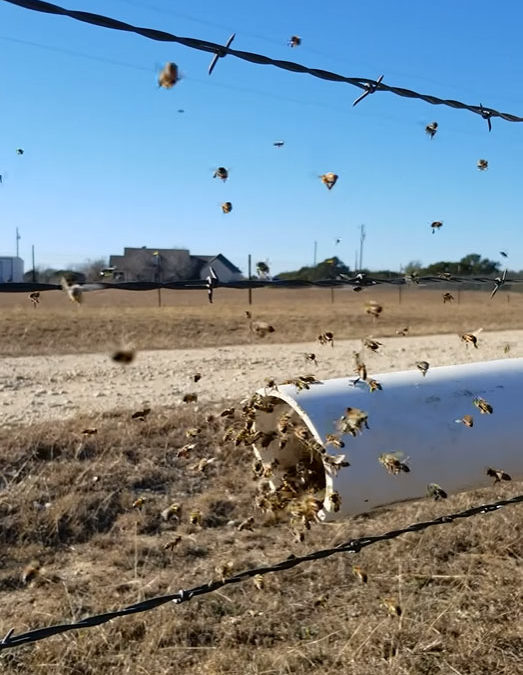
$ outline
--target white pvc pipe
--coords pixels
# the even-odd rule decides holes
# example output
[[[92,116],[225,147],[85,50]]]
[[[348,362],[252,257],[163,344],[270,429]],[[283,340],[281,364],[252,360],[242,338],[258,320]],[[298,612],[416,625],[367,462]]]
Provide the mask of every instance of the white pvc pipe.
[[[326,521],[366,512],[377,507],[426,496],[428,483],[437,483],[448,495],[493,484],[493,478],[486,475],[487,467],[504,470],[514,480],[523,479],[523,359],[505,359],[496,361],[430,368],[424,377],[418,369],[372,376],[384,387],[381,391],[370,392],[365,382],[353,384],[354,378],[341,378],[310,385],[310,390],[298,391],[294,384],[280,385],[274,390],[262,389],[258,393],[282,400],[272,413],[257,413],[256,428],[266,431],[275,430],[279,417],[290,407],[308,428],[317,442],[323,444],[327,435],[337,432],[336,423],[348,407],[358,408],[368,413],[368,427],[355,437],[348,434],[340,435],[346,447],[340,449],[327,445],[326,453],[333,456],[343,452],[351,465],[335,473],[325,464],[325,492],[320,494],[324,501],[319,517]],[[290,442],[281,450],[276,439],[266,448],[255,445],[255,452],[267,467],[276,457],[282,472],[296,461],[296,445]],[[391,476],[378,460],[379,455],[398,451],[403,452],[411,472]],[[493,414],[482,414],[473,403],[475,397],[482,397],[493,407]],[[341,498],[341,506],[335,513],[329,498],[334,490]],[[472,429],[455,421],[472,414],[474,422]],[[276,475],[271,484],[273,488],[279,483]]]

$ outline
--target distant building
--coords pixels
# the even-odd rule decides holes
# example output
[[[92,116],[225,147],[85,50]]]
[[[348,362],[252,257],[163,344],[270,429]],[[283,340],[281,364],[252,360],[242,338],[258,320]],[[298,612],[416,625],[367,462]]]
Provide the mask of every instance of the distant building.
[[[216,255],[191,255],[187,249],[157,249],[144,247],[140,248],[133,248],[125,247],[123,255],[110,255],[109,268],[114,268],[118,275],[118,280],[129,281],[169,282],[205,279],[209,273],[211,265],[221,282],[228,282],[243,279],[242,271],[220,253]]]
[[[0,257],[0,283],[19,283],[23,282],[24,272],[24,262],[21,258],[12,256]]]

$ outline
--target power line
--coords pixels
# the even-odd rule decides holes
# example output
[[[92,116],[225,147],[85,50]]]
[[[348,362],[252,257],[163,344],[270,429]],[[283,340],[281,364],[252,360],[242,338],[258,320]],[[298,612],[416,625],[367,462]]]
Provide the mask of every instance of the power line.
[[[255,576],[286,571],[307,562],[315,562],[342,553],[359,553],[362,549],[380,542],[389,541],[408,533],[418,533],[435,526],[451,523],[457,520],[496,511],[506,506],[523,502],[523,494],[512,498],[478,506],[459,512],[447,515],[428,521],[417,523],[401,529],[393,530],[383,534],[352,539],[333,548],[317,550],[300,557],[291,556],[278,563],[245,570],[230,577],[214,580],[188,590],[181,590],[176,593],[152,598],[126,607],[122,609],[87,617],[75,623],[54,625],[20,634],[15,636],[11,628],[0,643],[0,651],[43,640],[55,635],[67,632],[101,625],[119,617],[148,611],[165,604],[172,602],[178,605],[200,595],[206,595],[226,586],[242,582]]]
[[[35,11],[64,16],[83,22],[115,30],[135,33],[152,40],[163,42],[175,42],[188,47],[223,57],[229,55],[255,64],[271,66],[296,73],[307,74],[323,80],[346,83],[368,92],[387,91],[396,95],[409,98],[419,99],[433,105],[442,105],[475,113],[487,121],[490,131],[492,118],[497,117],[513,122],[523,122],[523,118],[510,113],[500,112],[482,105],[472,105],[451,99],[443,99],[404,88],[387,85],[382,81],[358,77],[348,77],[326,70],[307,67],[294,62],[274,59],[263,55],[235,49],[211,42],[194,38],[182,37],[163,31],[136,26],[98,14],[67,9],[41,0],[5,0],[3,1]]]

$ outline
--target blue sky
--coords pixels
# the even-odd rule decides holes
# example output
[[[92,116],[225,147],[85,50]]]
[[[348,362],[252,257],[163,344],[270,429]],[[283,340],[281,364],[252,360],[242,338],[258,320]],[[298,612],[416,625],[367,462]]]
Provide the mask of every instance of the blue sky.
[[[121,253],[124,246],[183,247],[200,254],[223,253],[245,271],[248,252],[257,260],[268,260],[274,273],[311,263],[316,239],[319,260],[336,254],[352,267],[362,222],[367,230],[363,262],[366,267],[396,269],[410,261],[455,260],[472,251],[499,261],[499,250],[508,251],[511,269],[523,269],[521,158],[523,124],[494,119],[492,133],[478,115],[379,92],[352,108],[358,89],[227,57],[207,76],[210,54],[23,9],[0,0],[1,91],[0,160],[0,255],[14,255],[16,226],[21,230],[20,252],[29,270],[31,243],[35,245],[37,265],[61,266]],[[353,76],[374,78],[384,73],[386,83],[523,115],[521,35],[523,4],[515,1],[448,0],[432,3],[410,0],[318,3],[307,0],[222,1],[126,0],[64,0],[63,6],[107,15],[131,23],[222,43],[235,31],[234,47]],[[157,88],[156,75],[166,61],[177,62],[183,78],[171,91]],[[338,184],[329,192],[317,177],[328,170],[340,174]],[[231,169],[227,183],[211,178],[219,164]],[[424,133],[425,124],[437,120],[440,129],[432,142]],[[286,42],[293,33],[302,37],[302,46],[291,50]],[[479,157],[490,161],[486,173],[475,168]],[[233,212],[224,216],[219,205],[231,200]],[[434,236],[429,225],[435,219],[445,224]],[[271,144],[281,138],[286,144],[279,150]]]

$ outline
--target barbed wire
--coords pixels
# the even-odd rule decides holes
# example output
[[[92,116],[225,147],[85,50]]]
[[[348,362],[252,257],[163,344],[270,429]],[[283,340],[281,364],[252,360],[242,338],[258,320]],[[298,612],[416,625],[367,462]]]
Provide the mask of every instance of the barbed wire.
[[[523,279],[506,279],[476,276],[472,277],[448,275],[444,274],[440,276],[426,276],[408,275],[390,279],[368,276],[364,274],[357,274],[353,276],[341,275],[337,278],[312,281],[300,279],[268,279],[256,278],[226,282],[214,281],[213,288],[247,289],[266,288],[311,288],[315,287],[332,288],[350,286],[354,289],[363,289],[378,285],[409,286],[422,286],[434,284],[465,284],[476,285],[489,284],[496,288],[523,283]],[[173,290],[207,290],[209,286],[207,279],[164,282],[147,282],[143,281],[129,282],[95,282],[100,291],[110,289],[133,291],[148,291],[160,289]],[[0,284],[0,293],[6,292],[23,293],[63,290],[60,284],[28,282],[18,283],[9,282]]]
[[[463,511],[438,517],[432,520],[417,523],[379,535],[369,536],[352,539],[333,548],[317,550],[303,556],[290,556],[286,559],[277,563],[244,570],[232,576],[209,582],[187,590],[181,590],[176,593],[152,598],[128,606],[121,609],[87,617],[78,622],[52,625],[47,627],[33,630],[15,636],[11,628],[0,643],[0,651],[43,640],[58,634],[101,625],[119,617],[148,611],[167,603],[172,602],[179,604],[186,602],[197,596],[206,595],[226,586],[242,582],[255,576],[285,571],[307,562],[314,562],[341,553],[358,553],[363,549],[376,543],[392,540],[407,533],[417,533],[434,526],[451,523],[457,520],[495,511],[506,506],[523,502],[523,494],[514,497],[470,508]]]
[[[229,55],[259,65],[268,65],[295,73],[307,74],[320,79],[349,84],[363,90],[368,94],[383,90],[402,97],[419,99],[433,105],[441,105],[469,111],[479,115],[487,121],[489,130],[491,129],[491,118],[498,117],[510,122],[523,122],[523,117],[485,107],[481,104],[472,105],[451,99],[443,99],[432,95],[424,94],[405,88],[387,85],[382,80],[382,75],[377,80],[361,77],[348,77],[327,70],[312,68],[290,61],[275,59],[259,54],[230,48],[230,40],[227,46],[196,38],[182,37],[163,31],[136,26],[95,13],[67,9],[41,0],[3,0],[26,9],[44,13],[67,16],[75,20],[115,30],[135,33],[152,40],[163,42],[175,42],[190,48],[214,54],[215,59]]]

